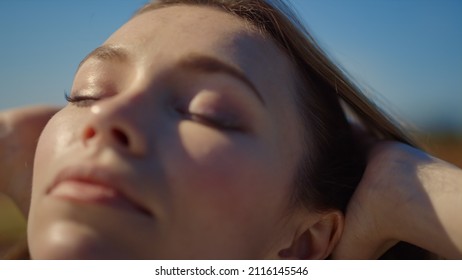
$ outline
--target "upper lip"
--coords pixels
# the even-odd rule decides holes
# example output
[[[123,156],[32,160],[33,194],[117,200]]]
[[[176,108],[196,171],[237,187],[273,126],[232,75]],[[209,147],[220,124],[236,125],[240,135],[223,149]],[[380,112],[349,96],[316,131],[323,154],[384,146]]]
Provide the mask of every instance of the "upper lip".
[[[129,182],[126,176],[118,172],[111,171],[111,169],[98,166],[71,166],[63,169],[58,173],[53,182],[47,189],[46,192],[48,194],[63,181],[80,181],[100,185],[114,189],[125,199],[141,212],[149,216],[153,216],[152,211],[143,204],[143,197],[141,193],[135,189],[137,185],[133,182]]]

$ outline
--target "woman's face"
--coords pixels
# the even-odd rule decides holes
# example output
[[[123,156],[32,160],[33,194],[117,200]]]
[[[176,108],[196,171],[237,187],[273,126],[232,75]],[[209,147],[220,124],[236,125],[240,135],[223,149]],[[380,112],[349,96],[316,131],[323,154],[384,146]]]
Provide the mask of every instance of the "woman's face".
[[[221,11],[205,7],[176,6],[146,12],[129,21],[84,60],[77,71],[70,96],[74,103],[68,105],[55,115],[45,128],[39,141],[35,159],[32,200],[28,231],[32,258],[109,258],[224,259],[275,258],[281,246],[287,246],[297,229],[300,215],[290,208],[294,174],[301,155],[300,126],[297,121],[291,63],[275,45],[240,19]]]

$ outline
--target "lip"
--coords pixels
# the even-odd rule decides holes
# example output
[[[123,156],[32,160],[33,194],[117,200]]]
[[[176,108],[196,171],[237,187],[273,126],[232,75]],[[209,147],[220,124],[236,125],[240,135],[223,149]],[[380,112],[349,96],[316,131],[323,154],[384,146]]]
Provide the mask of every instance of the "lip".
[[[53,182],[47,190],[46,194],[55,198],[85,203],[94,204],[110,207],[127,211],[137,212],[153,218],[153,213],[146,207],[142,204],[139,198],[142,195],[135,192],[134,188],[135,184],[129,184],[126,178],[120,174],[109,169],[96,166],[74,166],[63,169],[58,173]]]

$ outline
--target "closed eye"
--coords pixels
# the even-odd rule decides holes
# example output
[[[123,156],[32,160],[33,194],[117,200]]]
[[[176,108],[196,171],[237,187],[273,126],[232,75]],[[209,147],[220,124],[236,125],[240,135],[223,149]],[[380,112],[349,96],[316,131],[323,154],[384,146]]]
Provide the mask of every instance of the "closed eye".
[[[93,96],[85,95],[81,95],[71,96],[67,94],[67,91],[65,94],[65,98],[67,101],[68,102],[78,107],[88,107],[92,105],[97,101],[101,99],[101,98]]]
[[[209,116],[202,114],[186,111],[188,110],[177,109],[177,111],[181,116],[184,119],[199,123],[204,125],[223,130],[236,131],[242,131],[242,128],[238,122],[230,118],[214,116]]]

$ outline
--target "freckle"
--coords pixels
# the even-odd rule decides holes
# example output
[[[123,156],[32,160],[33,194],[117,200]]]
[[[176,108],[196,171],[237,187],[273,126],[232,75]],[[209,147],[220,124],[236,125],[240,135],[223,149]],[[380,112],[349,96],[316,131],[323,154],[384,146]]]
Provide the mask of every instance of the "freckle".
[[[95,114],[99,114],[101,111],[100,107],[97,105],[95,105],[91,107],[91,112]]]

